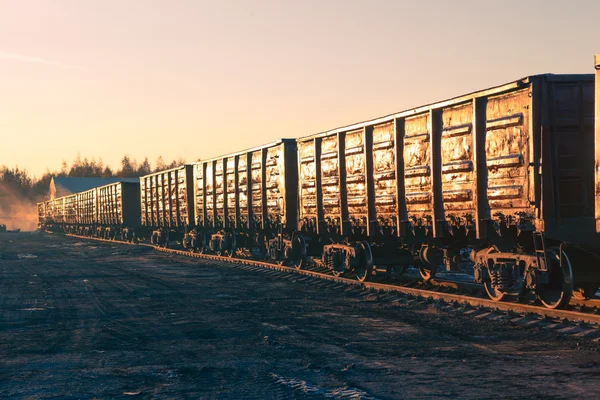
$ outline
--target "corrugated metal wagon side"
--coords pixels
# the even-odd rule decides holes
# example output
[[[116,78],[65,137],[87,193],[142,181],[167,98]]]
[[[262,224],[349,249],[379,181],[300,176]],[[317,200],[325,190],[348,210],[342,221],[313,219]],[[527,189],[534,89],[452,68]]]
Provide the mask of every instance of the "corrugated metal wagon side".
[[[296,223],[297,184],[296,167],[296,149],[294,140],[284,139],[275,143],[197,163],[194,167],[195,197],[196,216],[198,214],[198,229],[195,238],[189,240],[194,242],[193,247],[201,251],[210,250],[215,252],[233,254],[237,249],[260,247],[264,253],[268,251],[269,241],[275,236],[288,235],[295,229]],[[278,241],[277,251],[285,249],[285,238]]]
[[[134,232],[140,227],[140,184],[137,182],[118,182],[94,189],[97,201],[96,225],[97,235],[108,239],[114,239],[118,238],[129,241],[133,240]]]
[[[600,54],[596,54],[594,58],[595,76],[595,154],[595,165],[594,169],[595,173],[595,210],[596,232],[600,232]]]
[[[38,223],[38,227],[41,229],[45,228],[46,222],[46,202],[38,202],[37,205]]]
[[[64,218],[65,230],[70,233],[75,233],[77,224],[79,223],[79,210],[76,193],[65,197],[64,198]]]
[[[169,240],[181,240],[188,230],[195,225],[193,189],[193,167],[190,163],[176,168],[147,175],[140,178],[141,225],[152,233],[152,242],[156,244],[167,245]]]
[[[419,264],[424,278],[431,278],[441,263],[451,270],[459,263],[461,249],[470,246],[477,247],[491,240],[498,254],[520,245],[532,254],[525,262],[535,274],[544,270],[546,244],[574,239],[581,244],[598,244],[598,238],[591,233],[593,178],[589,164],[594,157],[590,151],[593,82],[591,75],[538,75],[452,99],[304,138],[298,139],[300,194],[300,229],[309,238],[311,253],[322,254],[322,262],[336,272],[354,271],[360,279],[367,279],[372,262],[390,268]],[[503,272],[494,272],[492,276],[494,283]]]
[[[98,223],[98,219],[97,188],[81,192],[76,194],[79,207],[79,211],[80,225],[78,233],[84,235],[91,235]]]

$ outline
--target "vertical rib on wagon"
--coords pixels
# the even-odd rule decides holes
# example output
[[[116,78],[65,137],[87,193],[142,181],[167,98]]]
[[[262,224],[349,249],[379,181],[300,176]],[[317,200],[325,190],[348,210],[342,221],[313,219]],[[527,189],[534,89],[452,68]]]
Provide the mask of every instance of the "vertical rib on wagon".
[[[596,232],[600,232],[600,120],[599,122],[600,114],[600,54],[596,54],[594,63],[595,67],[595,210]]]

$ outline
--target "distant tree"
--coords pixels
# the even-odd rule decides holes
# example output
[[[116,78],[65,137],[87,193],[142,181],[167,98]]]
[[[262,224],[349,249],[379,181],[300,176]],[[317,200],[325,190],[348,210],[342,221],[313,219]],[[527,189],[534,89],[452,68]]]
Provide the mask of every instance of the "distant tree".
[[[134,177],[135,175],[135,169],[128,155],[126,155],[122,158],[121,163],[121,169],[116,175],[119,177]]]
[[[151,166],[149,162],[147,156],[139,167],[138,166],[137,172],[139,176],[147,175],[148,174],[152,172]]]
[[[102,158],[99,158],[99,160],[96,164],[95,169],[96,167],[95,176],[102,177],[103,175],[104,168],[104,164]]]
[[[68,166],[65,160],[62,160],[62,164],[61,169],[60,176],[66,177],[68,174]]]
[[[156,162],[156,167],[154,171],[155,172],[156,172],[164,170],[168,168],[163,159],[161,155],[159,155]]]

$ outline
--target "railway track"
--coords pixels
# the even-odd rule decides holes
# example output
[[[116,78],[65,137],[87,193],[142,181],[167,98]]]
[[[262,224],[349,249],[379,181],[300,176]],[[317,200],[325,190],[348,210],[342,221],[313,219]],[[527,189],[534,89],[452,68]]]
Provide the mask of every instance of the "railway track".
[[[461,313],[478,319],[507,320],[518,326],[554,330],[562,334],[591,339],[600,344],[600,299],[582,300],[573,300],[568,310],[549,309],[542,306],[513,302],[495,302],[475,293],[475,284],[451,281],[436,281],[415,287],[414,281],[389,283],[375,282],[362,282],[344,277],[337,277],[327,273],[321,268],[296,269],[292,267],[256,260],[197,253],[176,249],[165,248],[143,243],[131,243],[69,234],[65,235],[69,237],[135,246],[147,246],[161,252],[213,261],[235,267],[276,273],[280,275],[295,274],[309,279],[355,287],[359,294],[370,299],[382,298],[397,295],[392,301],[404,302],[408,304],[421,303],[435,304],[440,310],[450,313]]]

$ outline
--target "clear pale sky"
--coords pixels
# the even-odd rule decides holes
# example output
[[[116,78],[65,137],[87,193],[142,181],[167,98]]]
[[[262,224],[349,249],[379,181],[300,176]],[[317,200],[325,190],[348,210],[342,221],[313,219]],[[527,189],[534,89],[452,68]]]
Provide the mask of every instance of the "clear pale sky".
[[[140,161],[147,155],[153,164],[160,154],[167,161],[181,157],[193,161],[255,146],[284,137],[299,137],[429,103],[538,73],[592,73],[593,54],[600,52],[600,1],[507,1],[254,1],[46,0],[0,0],[0,164],[23,167],[38,177],[47,169],[59,169],[63,159],[70,163],[80,152],[82,157],[101,157],[105,163],[117,168],[124,153]]]

